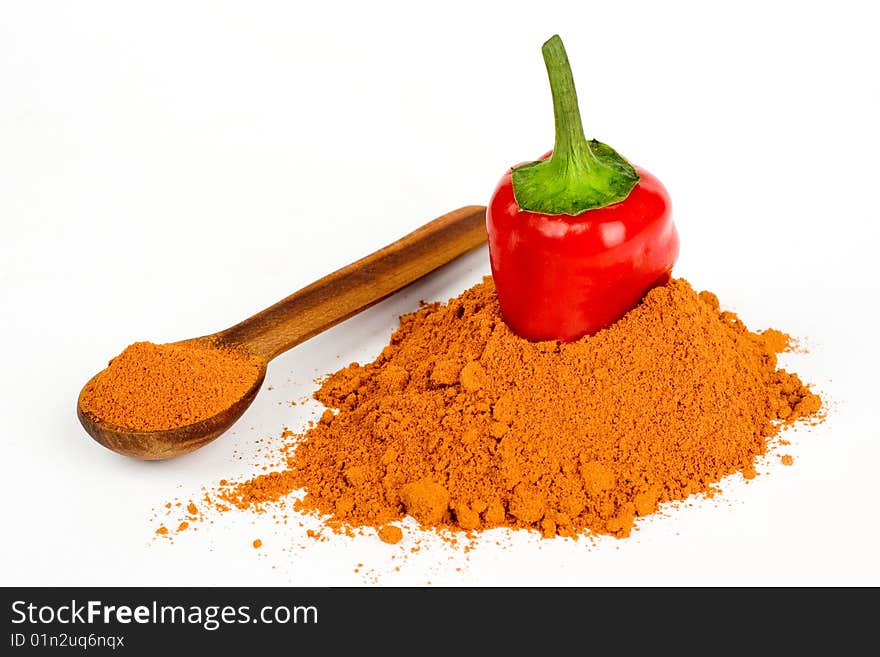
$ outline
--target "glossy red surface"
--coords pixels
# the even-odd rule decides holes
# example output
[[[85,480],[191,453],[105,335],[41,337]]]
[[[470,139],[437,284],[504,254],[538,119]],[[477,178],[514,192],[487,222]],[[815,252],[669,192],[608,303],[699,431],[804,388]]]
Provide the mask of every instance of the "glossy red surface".
[[[637,168],[641,180],[624,201],[602,208],[589,210],[578,215],[546,215],[520,210],[514,197],[510,170],[502,177],[488,206],[487,219],[491,266],[504,319],[517,335],[532,340],[574,340],[612,324],[638,303],[649,289],[667,280],[679,253],[679,239],[672,220],[670,197],[659,180],[646,171]]]

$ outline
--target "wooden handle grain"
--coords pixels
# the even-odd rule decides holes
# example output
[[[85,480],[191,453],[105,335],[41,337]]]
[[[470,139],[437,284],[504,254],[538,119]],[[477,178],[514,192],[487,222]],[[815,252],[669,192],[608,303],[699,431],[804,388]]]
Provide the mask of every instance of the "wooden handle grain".
[[[483,244],[487,239],[485,221],[486,208],[482,206],[467,206],[439,217],[399,240],[313,283],[263,311],[216,335],[222,343],[246,347],[251,352],[268,360],[378,302],[459,256]]]

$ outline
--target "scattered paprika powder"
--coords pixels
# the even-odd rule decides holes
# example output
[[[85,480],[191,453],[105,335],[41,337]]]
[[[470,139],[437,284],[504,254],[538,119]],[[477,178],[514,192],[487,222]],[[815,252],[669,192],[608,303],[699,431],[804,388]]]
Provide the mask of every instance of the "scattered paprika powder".
[[[139,431],[159,431],[192,424],[206,419],[222,411],[244,395],[261,375],[261,361],[242,351],[190,344],[155,344],[148,342],[138,342],[129,346],[119,355],[83,389],[80,401],[83,410],[116,426]]]
[[[220,498],[240,508],[258,507],[304,488],[296,509],[324,515],[333,527],[374,527],[384,540],[400,540],[387,528],[408,513],[425,527],[472,531],[501,526],[536,530],[546,537],[592,533],[628,536],[637,518],[654,513],[661,504],[699,493],[714,494],[717,481],[736,472],[754,477],[754,463],[783,425],[817,414],[822,402],[796,375],[777,368],[776,352],[789,343],[779,331],[751,333],[732,312],[722,311],[714,294],[696,292],[681,278],[650,291],[638,306],[612,326],[573,342],[531,342],[515,335],[502,320],[491,278],[444,304],[434,303],[401,318],[400,326],[376,361],[362,366],[354,363],[327,378],[315,396],[329,408],[318,423],[286,447],[286,468],[221,487]]]
[[[402,540],[403,536],[402,530],[398,527],[394,525],[386,525],[378,528],[377,533],[380,539],[384,542],[390,544],[394,544],[398,543]]]

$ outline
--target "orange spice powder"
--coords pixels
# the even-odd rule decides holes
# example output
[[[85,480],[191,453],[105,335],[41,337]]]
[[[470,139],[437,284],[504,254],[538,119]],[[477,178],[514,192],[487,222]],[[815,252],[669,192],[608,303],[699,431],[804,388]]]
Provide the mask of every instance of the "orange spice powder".
[[[380,527],[377,531],[378,537],[384,542],[390,544],[394,544],[398,543],[402,540],[403,536],[402,530],[398,527],[394,525],[387,525]]]
[[[637,518],[655,513],[659,505],[700,493],[713,494],[721,478],[739,472],[747,478],[755,477],[755,459],[766,452],[769,440],[786,424],[818,414],[822,402],[796,375],[777,368],[776,354],[790,343],[787,335],[777,331],[751,333],[732,312],[721,311],[715,294],[695,292],[682,278],[651,291],[641,304],[613,326],[572,343],[530,342],[515,336],[501,319],[491,278],[444,304],[434,303],[400,319],[400,326],[375,362],[364,365],[352,364],[327,378],[315,397],[328,407],[320,422],[286,447],[286,468],[221,487],[220,498],[238,508],[256,508],[303,488],[306,495],[295,506],[303,512],[321,514],[334,528],[373,527],[388,543],[400,540],[389,524],[408,514],[425,527],[472,531],[501,526],[534,530],[546,537],[595,533],[628,536]]]
[[[84,388],[80,400],[83,410],[116,426],[138,431],[159,431],[192,424],[206,419],[227,408],[246,393],[258,380],[262,370],[262,361],[242,351],[195,344],[155,344],[148,342],[138,342],[129,346]]]

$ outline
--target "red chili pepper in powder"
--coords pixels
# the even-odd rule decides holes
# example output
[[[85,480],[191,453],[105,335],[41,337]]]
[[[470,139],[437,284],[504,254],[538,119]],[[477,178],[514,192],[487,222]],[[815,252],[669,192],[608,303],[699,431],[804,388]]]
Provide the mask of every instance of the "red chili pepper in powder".
[[[670,197],[661,183],[647,171],[633,166],[608,145],[584,136],[574,83],[563,42],[555,35],[542,48],[552,93],[556,128],[554,149],[537,161],[514,167],[503,176],[488,206],[487,219],[491,265],[503,318],[517,334],[531,340],[556,340],[571,341],[612,324],[636,305],[650,288],[666,282],[679,253],[679,239],[672,220]]]

